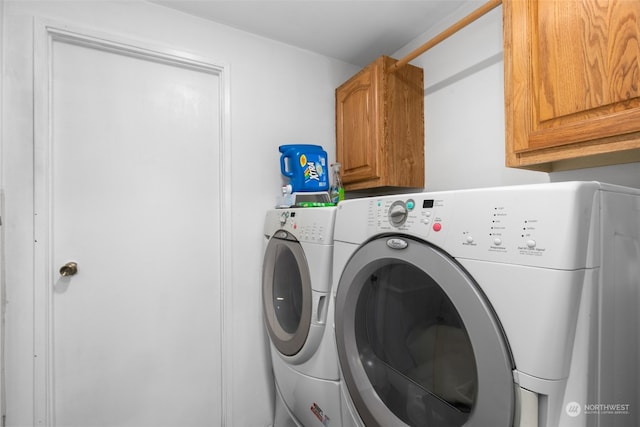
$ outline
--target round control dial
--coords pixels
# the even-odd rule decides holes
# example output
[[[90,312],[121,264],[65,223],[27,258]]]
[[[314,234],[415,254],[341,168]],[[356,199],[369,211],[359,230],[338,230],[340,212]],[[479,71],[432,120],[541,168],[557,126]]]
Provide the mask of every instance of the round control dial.
[[[396,201],[390,206],[388,216],[390,224],[396,227],[402,226],[405,222],[408,216],[408,210],[404,202],[400,201]]]
[[[285,225],[288,219],[289,215],[289,213],[287,212],[283,212],[280,216],[280,222],[281,226]]]

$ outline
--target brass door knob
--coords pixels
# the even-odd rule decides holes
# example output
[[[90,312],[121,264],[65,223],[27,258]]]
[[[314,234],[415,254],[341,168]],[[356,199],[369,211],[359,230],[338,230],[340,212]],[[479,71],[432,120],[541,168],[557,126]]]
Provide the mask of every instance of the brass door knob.
[[[61,276],[65,277],[70,276],[72,276],[76,274],[78,270],[76,262],[71,261],[62,266],[59,271]]]

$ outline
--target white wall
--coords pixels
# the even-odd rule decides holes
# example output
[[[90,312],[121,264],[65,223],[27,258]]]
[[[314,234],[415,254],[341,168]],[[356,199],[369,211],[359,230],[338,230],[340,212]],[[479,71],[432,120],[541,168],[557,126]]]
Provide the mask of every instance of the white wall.
[[[597,180],[640,188],[640,163],[595,168],[564,172],[548,173],[529,171],[505,167],[504,94],[504,72],[502,36],[502,8],[498,7],[481,18],[415,59],[411,63],[424,68],[425,80],[425,186],[427,190],[442,190],[570,180]],[[399,59],[472,11],[483,3],[474,1],[469,3],[436,27],[416,39],[392,55]]]
[[[7,203],[7,232],[16,244],[11,249],[11,261],[21,263],[27,272],[32,269],[32,204],[29,196],[32,192],[32,72],[32,18],[37,16],[169,47],[209,58],[229,66],[231,87],[231,145],[232,243],[228,249],[232,264],[232,283],[225,283],[225,291],[229,293],[231,319],[225,327],[230,337],[229,364],[231,383],[226,418],[226,425],[247,426],[267,425],[272,421],[270,371],[270,363],[262,321],[260,291],[262,252],[262,226],[265,211],[273,206],[281,185],[278,145],[301,142],[325,146],[331,159],[335,154],[334,105],[334,89],[359,69],[354,66],[138,0],[124,2],[37,1],[5,0],[6,4],[2,25],[4,34],[5,82],[3,123],[11,124],[2,128],[2,181]],[[12,313],[19,313],[8,328],[20,327],[20,337],[15,330],[9,344],[29,351],[33,317],[32,293],[22,290],[32,285],[27,278],[7,277],[7,291]],[[33,413],[31,401],[17,402],[10,398],[10,418],[21,420],[28,426]],[[17,381],[28,389],[32,383],[31,373],[12,373],[12,381]]]

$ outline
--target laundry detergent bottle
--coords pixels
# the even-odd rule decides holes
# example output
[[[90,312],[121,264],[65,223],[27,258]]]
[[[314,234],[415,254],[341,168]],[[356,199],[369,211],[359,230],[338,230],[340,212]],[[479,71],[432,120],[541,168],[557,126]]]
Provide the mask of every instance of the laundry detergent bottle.
[[[296,144],[290,145],[283,145],[278,148],[281,153],[280,163],[281,165],[281,173],[288,178],[293,192],[314,192],[327,191],[329,187],[329,174],[326,151],[320,146],[316,145]]]

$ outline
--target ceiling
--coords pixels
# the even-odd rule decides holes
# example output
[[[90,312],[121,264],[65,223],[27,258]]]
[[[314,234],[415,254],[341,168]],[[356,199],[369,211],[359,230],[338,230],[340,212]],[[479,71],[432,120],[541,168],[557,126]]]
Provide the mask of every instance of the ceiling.
[[[320,0],[150,0],[155,3],[226,25],[360,66],[365,66],[381,55],[391,55],[409,42],[427,31],[437,23],[474,0]]]

